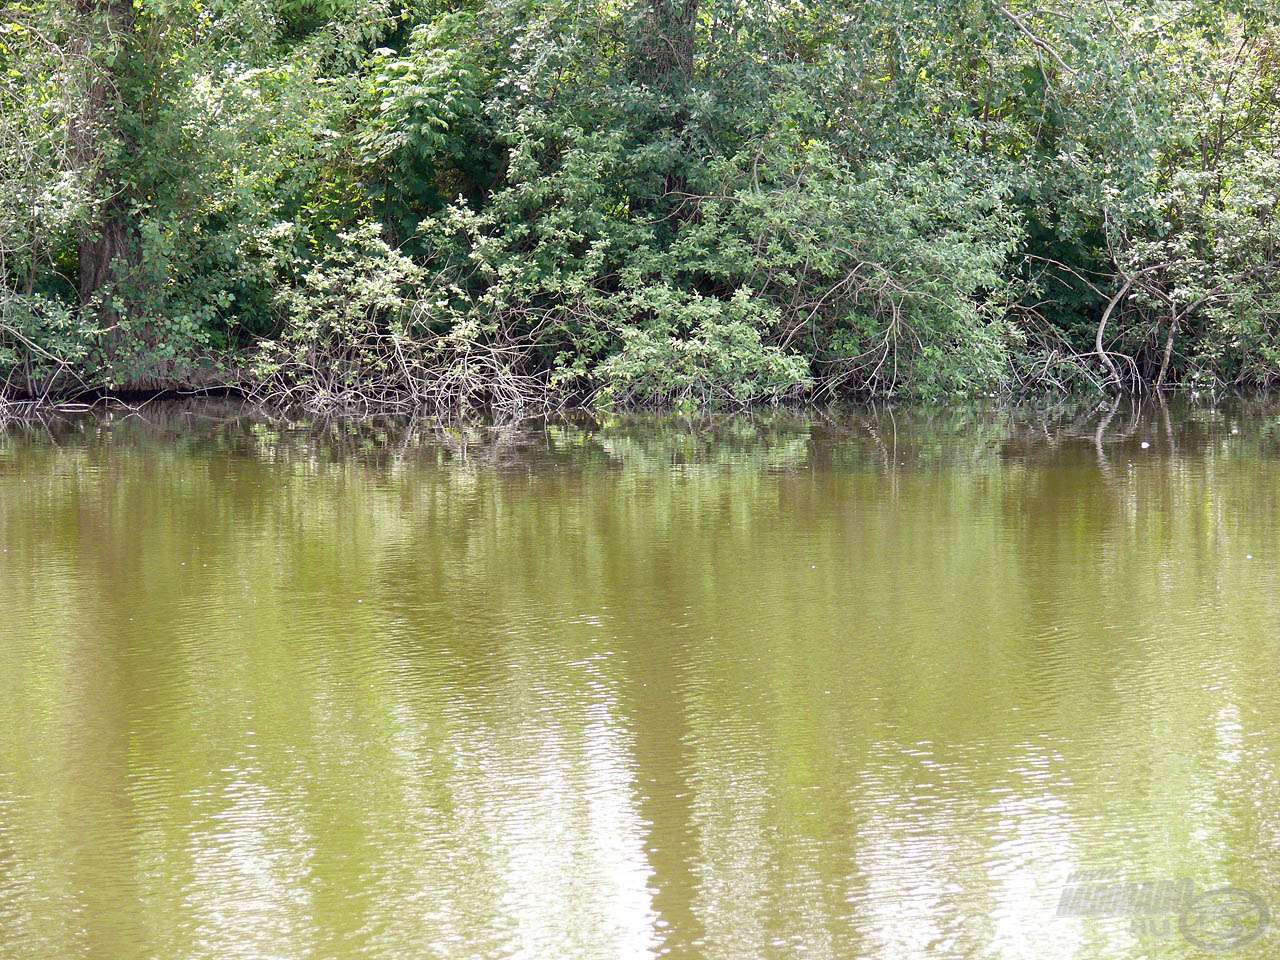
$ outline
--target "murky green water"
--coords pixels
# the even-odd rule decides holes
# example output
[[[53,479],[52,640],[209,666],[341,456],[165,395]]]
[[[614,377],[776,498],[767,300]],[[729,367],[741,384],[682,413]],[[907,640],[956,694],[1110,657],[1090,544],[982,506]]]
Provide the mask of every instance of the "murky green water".
[[[149,407],[141,417],[75,416],[0,432],[0,958],[200,958],[1029,958],[1194,957],[1203,945],[1237,947],[1234,957],[1276,957],[1280,936],[1254,938],[1259,903],[1280,913],[1280,407],[1237,406],[1060,413],[864,411],[827,419],[631,420],[438,433],[426,426],[276,424],[215,407]],[[1240,928],[1214,899],[1134,919],[1132,906],[1089,919],[1061,899],[1074,871],[1112,871],[1073,884],[1191,880],[1196,894],[1229,884],[1249,894]]]

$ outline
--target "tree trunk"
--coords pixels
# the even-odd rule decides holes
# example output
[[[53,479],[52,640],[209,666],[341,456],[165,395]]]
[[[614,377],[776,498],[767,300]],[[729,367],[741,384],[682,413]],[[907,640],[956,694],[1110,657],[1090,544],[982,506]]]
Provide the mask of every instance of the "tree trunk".
[[[74,0],[77,17],[77,35],[73,41],[73,53],[87,71],[82,111],[71,121],[70,140],[77,169],[92,172],[97,195],[107,198],[98,206],[95,217],[83,230],[78,246],[78,289],[82,306],[103,295],[119,278],[119,266],[132,260],[136,251],[136,229],[130,221],[120,186],[103,166],[108,145],[118,133],[117,118],[119,85],[111,62],[103,60],[113,47],[130,45],[134,35],[135,15],[133,0]]]
[[[87,304],[106,291],[119,278],[118,267],[133,260],[135,251],[132,230],[123,211],[109,201],[100,212],[96,222],[88,227],[78,244],[79,273],[78,280],[80,302]],[[108,304],[103,309],[111,309]]]
[[[1095,353],[1102,361],[1108,373],[1108,384],[1118,388],[1121,384],[1121,377],[1114,363],[1105,348],[1104,338],[1107,324],[1114,310],[1127,293],[1135,281],[1129,277],[1109,302],[1100,318],[1095,335]]]
[[[1124,283],[1108,303],[1101,316],[1095,334],[1095,353],[1103,363],[1108,373],[1108,384],[1118,389],[1123,386],[1120,374],[1113,360],[1106,350],[1104,341],[1107,324],[1114,311],[1139,278],[1156,271],[1169,267],[1171,263],[1161,263],[1144,268],[1125,278]]]
[[[643,37],[638,49],[639,58],[635,68],[637,78],[662,90],[670,102],[669,111],[662,121],[678,141],[687,141],[686,129],[689,119],[687,100],[695,72],[696,32],[700,0],[650,0]],[[662,197],[656,199],[654,213],[669,229],[676,230],[681,224],[698,217],[697,203],[689,203],[687,178],[681,161],[677,160],[663,177]]]
[[[1176,308],[1172,308],[1167,337],[1157,378],[1155,384],[1157,391],[1163,387],[1170,365],[1177,332],[1181,316]]]
[[[647,55],[647,71],[651,78],[668,87],[679,85],[686,86],[692,78],[694,69],[695,37],[699,0],[651,0],[650,15],[650,31]]]

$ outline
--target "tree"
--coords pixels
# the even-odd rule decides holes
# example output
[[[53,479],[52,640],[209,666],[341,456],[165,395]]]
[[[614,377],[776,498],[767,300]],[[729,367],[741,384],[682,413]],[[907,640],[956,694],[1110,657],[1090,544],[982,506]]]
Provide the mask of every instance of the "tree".
[[[120,122],[125,105],[122,91],[129,89],[129,80],[124,75],[135,41],[137,14],[134,0],[74,0],[75,19],[71,27],[70,55],[85,67],[81,110],[73,116],[69,133],[76,165],[95,180],[95,192],[103,198],[82,233],[78,246],[78,288],[81,305],[101,304],[108,319],[115,313],[110,305],[103,302],[125,267],[137,257],[137,226],[131,217],[126,187],[114,177],[113,159],[126,148]]]

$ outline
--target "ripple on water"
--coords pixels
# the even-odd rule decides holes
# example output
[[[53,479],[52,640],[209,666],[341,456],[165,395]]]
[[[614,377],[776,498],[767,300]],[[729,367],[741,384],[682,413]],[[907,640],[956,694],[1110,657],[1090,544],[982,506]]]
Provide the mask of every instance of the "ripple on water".
[[[1094,958],[1194,955],[1181,938],[1144,942],[1123,918],[1088,920],[1054,915],[1071,871],[1113,869],[1121,878],[1233,883],[1280,904],[1275,845],[1280,839],[1280,698],[1274,685],[1280,606],[1273,588],[1280,502],[1263,409],[1243,408],[1230,417],[1152,413],[1052,421],[1027,413],[868,412],[818,423],[791,416],[699,424],[560,424],[454,441],[383,423],[397,443],[365,442],[359,425],[326,433],[225,416],[158,424],[74,421],[47,435],[0,433],[0,607],[0,955],[17,958],[284,957],[823,957]]]

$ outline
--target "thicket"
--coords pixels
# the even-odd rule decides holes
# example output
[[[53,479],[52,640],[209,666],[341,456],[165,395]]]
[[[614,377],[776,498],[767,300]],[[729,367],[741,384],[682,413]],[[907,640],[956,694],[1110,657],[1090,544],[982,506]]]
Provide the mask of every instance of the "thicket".
[[[60,397],[90,390],[235,385],[258,396],[321,408],[402,409],[590,403],[695,405],[879,396],[943,397],[1036,390],[1265,387],[1280,379],[1277,249],[1280,14],[1271,0],[934,0],[762,2],[742,0],[10,0],[0,14],[0,397]]]

